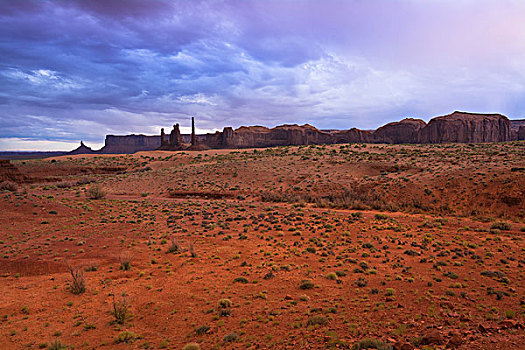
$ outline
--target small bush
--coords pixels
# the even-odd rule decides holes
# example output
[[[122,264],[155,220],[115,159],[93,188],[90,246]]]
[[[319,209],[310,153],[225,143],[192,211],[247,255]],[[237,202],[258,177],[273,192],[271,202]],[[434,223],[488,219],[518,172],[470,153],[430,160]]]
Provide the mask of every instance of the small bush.
[[[314,287],[314,283],[309,280],[303,280],[301,284],[300,283],[300,288],[304,290],[311,289],[315,288]]]
[[[224,342],[234,342],[238,340],[239,336],[237,333],[233,332],[234,333],[230,333],[224,336],[223,339]]]
[[[87,191],[87,195],[89,199],[91,199],[95,200],[105,198],[106,194],[105,190],[99,185],[98,184],[91,186]]]
[[[375,214],[375,219],[378,220],[387,220],[388,218],[389,217],[385,214]]]
[[[167,253],[176,253],[181,251],[180,247],[178,243],[173,236],[171,239],[171,242],[167,249]]]
[[[395,289],[391,288],[386,288],[385,293],[386,296],[393,296],[395,293]]]
[[[70,273],[71,277],[71,279],[68,283],[71,293],[76,294],[76,295],[84,293],[86,289],[84,275],[82,270],[78,268],[73,268],[72,266],[68,265],[68,269]]]
[[[47,350],[63,350],[67,349],[67,346],[62,344],[59,340],[55,340],[55,341],[51,343],[47,346]]]
[[[232,306],[232,302],[228,299],[220,299],[218,305],[219,309],[230,308]]]
[[[130,316],[129,313],[129,305],[125,299],[116,300],[115,295],[113,295],[112,310],[112,314],[115,318],[115,322],[119,324],[124,324],[126,320]]]
[[[363,339],[356,343],[351,347],[351,350],[371,349],[386,350],[392,350],[392,346],[383,342],[383,341],[375,339]]]
[[[497,229],[503,231],[507,231],[511,229],[511,225],[509,223],[500,221],[502,222],[496,222],[491,225],[491,229]]]
[[[190,343],[186,344],[183,348],[183,350],[199,350],[201,349],[199,344],[195,343]]]
[[[207,325],[202,325],[204,326],[201,326],[194,330],[197,335],[202,335],[207,333],[210,329],[211,328]]]
[[[325,277],[330,280],[337,280],[337,274],[333,272],[329,272],[331,273],[328,273]]]
[[[122,270],[123,270],[127,271],[131,269],[131,265],[132,257],[129,253],[125,252],[126,253],[121,254],[119,258],[120,268]]]
[[[248,282],[248,280],[246,278],[242,277],[238,277],[233,280],[234,283],[238,283],[247,284]]]
[[[306,325],[309,326],[314,326],[319,325],[323,326],[328,324],[329,322],[327,318],[323,316],[313,316],[309,318],[308,319]]]
[[[115,343],[128,343],[128,344],[132,343],[136,340],[142,338],[138,335],[137,335],[130,331],[122,331],[115,339]]]

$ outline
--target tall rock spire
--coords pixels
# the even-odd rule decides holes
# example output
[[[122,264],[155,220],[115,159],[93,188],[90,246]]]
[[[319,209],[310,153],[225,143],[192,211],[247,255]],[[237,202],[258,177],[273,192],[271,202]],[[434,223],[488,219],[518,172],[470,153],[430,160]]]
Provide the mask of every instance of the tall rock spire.
[[[192,117],[192,126],[191,141],[191,145],[196,145],[196,139],[195,128],[195,124],[194,117]]]

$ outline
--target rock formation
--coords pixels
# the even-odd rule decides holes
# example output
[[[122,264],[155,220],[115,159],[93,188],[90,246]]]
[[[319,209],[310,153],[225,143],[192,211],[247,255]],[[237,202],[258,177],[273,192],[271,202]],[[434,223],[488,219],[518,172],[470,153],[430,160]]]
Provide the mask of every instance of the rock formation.
[[[420,130],[418,141],[421,143],[470,143],[501,142],[511,140],[510,127],[510,122],[507,117],[500,114],[476,114],[456,111],[452,114],[431,119],[427,125]]]
[[[73,154],[84,153],[131,153],[158,149],[163,150],[202,150],[212,148],[252,148],[297,145],[350,143],[466,143],[499,142],[514,140],[525,140],[525,122],[517,121],[510,122],[505,116],[498,114],[479,114],[456,111],[452,114],[431,119],[428,124],[419,119],[407,118],[400,121],[387,124],[375,130],[362,130],[354,128],[347,130],[320,130],[310,125],[283,125],[271,128],[260,126],[241,127],[237,129],[226,127],[220,132],[201,135],[197,135],[195,131],[195,121],[192,117],[192,131],[191,135],[180,133],[179,124],[175,124],[168,138],[162,128],[160,136],[131,135],[125,136],[107,135],[105,145],[100,151],[93,151],[82,143],[80,147],[75,150]]]
[[[161,141],[160,137],[158,135],[154,136],[138,135],[131,135],[120,136],[112,135],[107,135],[105,141],[105,146],[99,150],[94,152],[105,154],[129,154],[141,151],[149,151],[154,150],[160,147]]]
[[[180,131],[179,125],[178,123],[173,126],[173,129],[170,134],[168,139],[165,134],[163,127],[161,130],[161,135],[160,137],[161,141],[161,145],[156,149],[161,150],[173,150],[171,151],[181,150],[184,148],[183,141]]]
[[[72,155],[79,154],[90,154],[97,153],[89,147],[84,144],[82,140],[79,147],[69,152],[68,154]]]
[[[397,122],[389,123],[377,129],[372,135],[373,141],[379,143],[399,144],[406,143],[417,143],[420,130],[426,126],[426,124],[423,120],[417,119],[407,118]]]
[[[519,141],[525,140],[525,125],[519,127],[517,140],[521,140]]]

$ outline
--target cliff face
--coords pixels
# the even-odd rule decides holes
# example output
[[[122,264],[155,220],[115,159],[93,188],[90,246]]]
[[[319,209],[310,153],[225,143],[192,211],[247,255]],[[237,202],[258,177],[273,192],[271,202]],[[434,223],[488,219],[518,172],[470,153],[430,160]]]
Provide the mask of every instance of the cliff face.
[[[111,154],[128,154],[137,152],[142,151],[147,151],[154,150],[160,147],[161,143],[161,139],[160,136],[133,135],[119,136],[111,135],[107,135],[105,141],[105,146],[96,153]]]
[[[372,135],[373,141],[379,143],[399,144],[402,143],[417,143],[418,141],[420,130],[427,125],[423,120],[417,119],[407,118],[397,122],[393,122],[385,125],[377,129]]]
[[[517,139],[521,141],[521,140],[525,140],[525,124],[524,126],[520,126],[518,131],[518,135]]]
[[[479,114],[460,112],[457,111],[452,114],[431,119],[427,125],[420,130],[418,142],[423,143],[470,143],[501,142],[511,140],[510,123],[507,117],[499,114]]]
[[[223,132],[209,135],[206,142],[210,147],[241,148],[256,147],[266,147],[290,145],[302,145],[332,143],[332,137],[330,133],[321,131],[307,124],[302,126],[296,125],[282,125],[271,129],[259,126],[249,127],[241,127],[235,131],[230,128],[225,128]]]

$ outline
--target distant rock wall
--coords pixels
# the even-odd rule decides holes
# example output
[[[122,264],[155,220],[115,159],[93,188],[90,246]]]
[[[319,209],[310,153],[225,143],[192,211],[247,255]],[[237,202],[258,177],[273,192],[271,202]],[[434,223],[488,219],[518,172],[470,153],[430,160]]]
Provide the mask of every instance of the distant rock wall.
[[[511,130],[511,123],[508,118],[500,114],[479,114],[456,111],[449,115],[432,118],[427,125],[423,120],[407,118],[397,122],[388,123],[374,131],[353,128],[348,130],[320,130],[310,125],[283,125],[271,128],[260,126],[241,127],[235,130],[230,127],[225,127],[222,132],[218,132],[201,135],[181,135],[177,123],[168,138],[163,129],[160,136],[132,135],[124,136],[106,135],[105,147],[98,151],[94,151],[82,144],[72,154],[83,153],[104,153],[108,154],[131,153],[160,149],[165,150],[196,150],[226,148],[255,148],[296,145],[332,144],[343,143],[385,143],[390,144],[413,143],[471,143],[500,142],[525,139],[525,123],[514,123]]]

